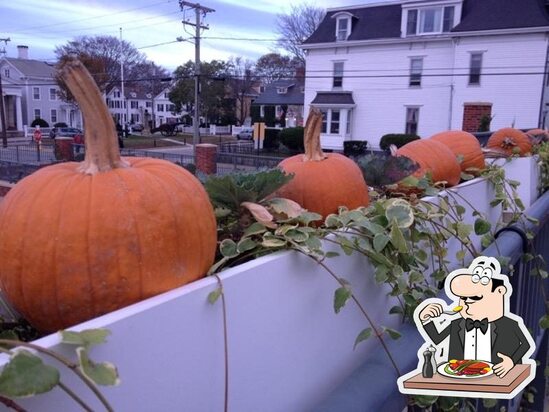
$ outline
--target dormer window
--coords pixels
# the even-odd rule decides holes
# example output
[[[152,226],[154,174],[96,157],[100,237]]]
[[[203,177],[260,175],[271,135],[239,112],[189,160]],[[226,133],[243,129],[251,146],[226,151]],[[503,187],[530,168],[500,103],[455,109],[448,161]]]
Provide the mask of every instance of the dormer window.
[[[135,98],[137,97],[135,96],[137,96],[135,92],[131,92],[130,95],[130,97]]]
[[[440,33],[449,32],[454,26],[454,6],[438,7],[433,7],[407,10],[407,24],[406,31],[407,35],[439,34]]]
[[[119,90],[115,90],[113,93],[113,97],[116,98],[120,98],[121,95]]]
[[[331,17],[336,19],[336,33],[335,33],[337,41],[343,41],[347,40],[351,33],[352,27],[352,21],[353,15],[348,12],[338,12]]]
[[[148,94],[147,92],[146,97],[150,99],[151,97],[152,99],[152,96],[149,92]]]
[[[288,88],[286,87],[277,87],[277,93],[280,94],[287,94]]]

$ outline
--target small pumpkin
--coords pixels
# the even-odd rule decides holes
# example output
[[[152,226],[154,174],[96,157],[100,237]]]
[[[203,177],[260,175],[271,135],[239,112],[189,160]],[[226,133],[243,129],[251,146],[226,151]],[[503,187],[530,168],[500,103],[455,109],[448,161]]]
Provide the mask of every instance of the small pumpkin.
[[[202,185],[194,176],[181,167],[163,160],[148,158],[121,158],[114,124],[100,93],[89,73],[79,61],[69,61],[61,68],[61,75],[82,110],[86,129],[86,154],[83,163],[63,163],[43,168],[22,180],[9,192],[0,205],[0,286],[13,306],[36,328],[45,332],[59,330],[177,287],[204,276],[213,262],[216,249],[216,221],[210,201]]]
[[[470,133],[459,130],[454,130],[437,133],[429,138],[444,144],[454,153],[454,155],[462,158],[460,165],[462,171],[465,172],[471,169],[479,169],[481,170],[485,168],[485,160],[480,143],[476,137]]]
[[[442,143],[431,139],[423,139],[410,142],[400,148],[396,152],[396,156],[405,156],[418,163],[420,167],[413,175],[419,178],[423,177],[429,172],[433,182],[447,181],[447,186],[452,186],[456,185],[460,182],[461,174],[461,169],[456,157],[452,151]]]
[[[501,150],[508,156],[516,154],[522,156],[526,156],[530,154],[532,149],[532,144],[527,134],[517,129],[511,128],[502,128],[492,134],[488,140],[486,147],[489,149]]]
[[[338,153],[323,153],[320,144],[320,135],[322,123],[322,113],[317,108],[312,108],[306,122],[304,140],[305,154],[293,156],[282,161],[278,166],[286,172],[294,174],[293,179],[277,191],[277,196],[293,200],[309,211],[315,212],[325,217],[331,213],[337,213],[339,206],[345,206],[351,209],[368,205],[369,201],[368,189],[360,169],[354,161]]]

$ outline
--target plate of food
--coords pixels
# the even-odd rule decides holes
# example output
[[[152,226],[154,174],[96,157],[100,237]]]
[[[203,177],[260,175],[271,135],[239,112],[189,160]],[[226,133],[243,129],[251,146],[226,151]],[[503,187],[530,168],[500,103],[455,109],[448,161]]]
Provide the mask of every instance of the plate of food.
[[[493,374],[492,363],[478,360],[459,360],[453,359],[448,362],[439,365],[437,369],[441,375],[453,378],[467,379],[471,379],[483,377]]]

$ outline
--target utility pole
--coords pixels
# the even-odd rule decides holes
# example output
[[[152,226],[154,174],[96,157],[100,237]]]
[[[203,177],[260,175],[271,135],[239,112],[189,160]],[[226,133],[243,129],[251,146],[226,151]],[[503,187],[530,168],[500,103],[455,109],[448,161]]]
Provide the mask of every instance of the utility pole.
[[[7,135],[7,128],[5,112],[4,101],[4,97],[2,87],[2,75],[0,72],[0,120],[2,127],[2,143],[4,148],[8,148]],[[5,56],[6,52],[5,48],[10,40],[10,38],[0,38],[0,42],[4,42],[4,47],[0,51],[2,56]]]
[[[128,120],[128,108],[124,87],[124,68],[123,55],[121,52],[120,59],[121,82],[122,107],[123,111],[126,115],[126,119],[124,121],[124,116],[122,116],[121,123],[122,123],[123,131],[123,136],[126,137],[125,135],[125,131],[126,129],[125,124]],[[122,29],[120,26],[120,36],[121,48],[122,46]]]
[[[199,126],[200,83],[200,76],[201,72],[200,65],[200,40],[201,30],[209,30],[208,26],[202,24],[202,18],[206,16],[207,13],[215,12],[215,10],[201,5],[197,3],[193,3],[181,0],[179,2],[181,10],[187,7],[195,10],[195,23],[191,23],[190,21],[183,21],[184,26],[185,25],[195,26],[195,85],[195,105],[193,124],[193,145],[195,146],[200,143]]]

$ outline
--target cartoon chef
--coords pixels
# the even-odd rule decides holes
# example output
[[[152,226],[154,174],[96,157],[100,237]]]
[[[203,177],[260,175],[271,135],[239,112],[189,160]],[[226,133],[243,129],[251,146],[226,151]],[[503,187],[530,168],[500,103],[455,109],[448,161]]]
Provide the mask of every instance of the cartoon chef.
[[[414,313],[416,323],[436,346],[449,336],[449,359],[464,359],[481,360],[493,363],[494,374],[502,379],[516,364],[521,364],[526,355],[530,355],[534,349],[534,343],[521,318],[507,312],[509,308],[509,296],[513,292],[506,276],[501,274],[500,264],[496,258],[482,256],[473,260],[468,269],[459,269],[451,273],[446,280],[446,292],[448,296],[457,298],[457,307],[452,311],[445,310],[442,300],[435,299],[422,302]],[[448,312],[460,315],[441,330],[437,329],[433,320]]]

